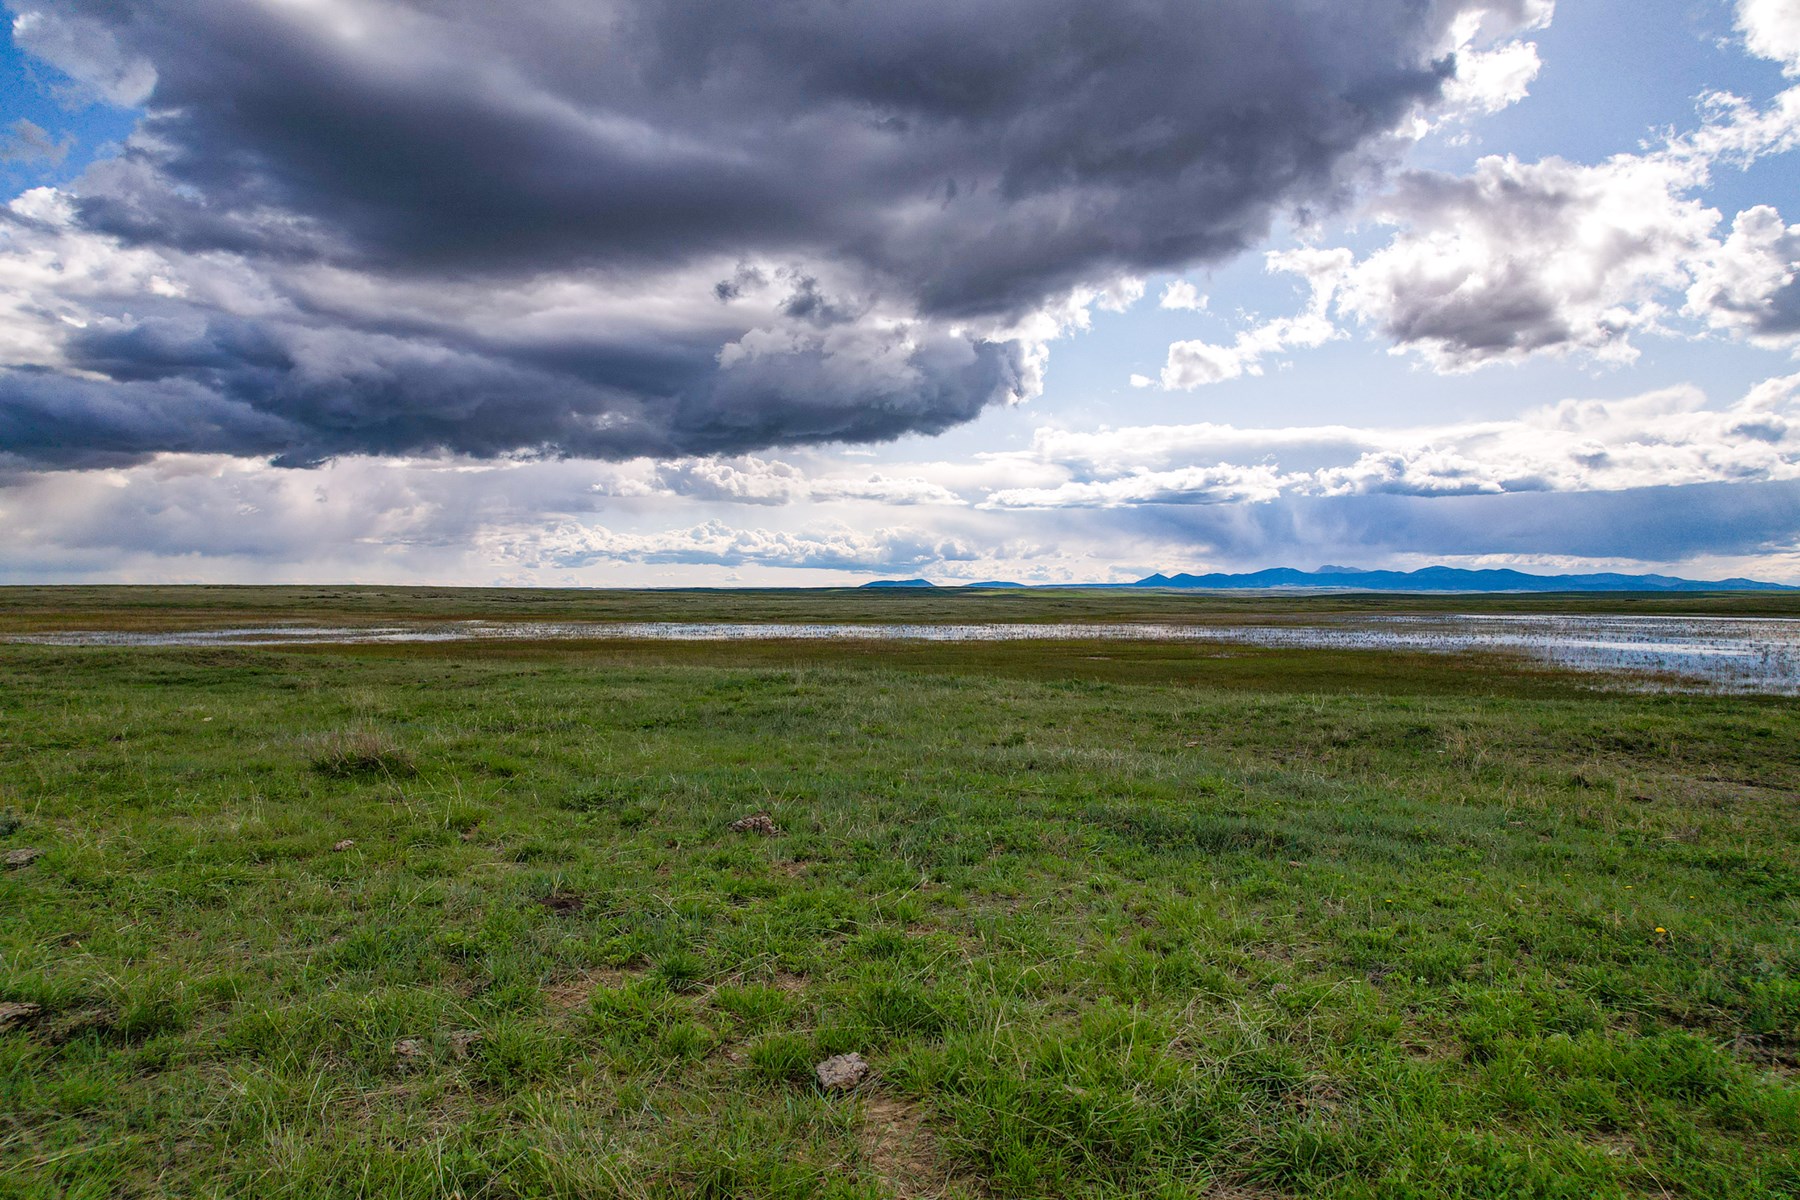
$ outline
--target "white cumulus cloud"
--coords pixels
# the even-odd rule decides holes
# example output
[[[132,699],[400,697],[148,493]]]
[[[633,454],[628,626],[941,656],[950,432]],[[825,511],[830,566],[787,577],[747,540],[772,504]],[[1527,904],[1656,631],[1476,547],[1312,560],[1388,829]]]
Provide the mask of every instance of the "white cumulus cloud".
[[[1341,335],[1328,315],[1339,278],[1353,260],[1349,251],[1304,248],[1270,253],[1267,257],[1268,270],[1304,274],[1311,286],[1311,297],[1305,310],[1297,316],[1273,318],[1240,333],[1228,346],[1193,339],[1172,344],[1159,382],[1167,389],[1186,390],[1247,375],[1261,375],[1263,359],[1290,349],[1316,347]]]
[[[1705,198],[1716,164],[1743,165],[1800,147],[1800,86],[1761,106],[1721,91],[1702,96],[1700,126],[1645,150],[1586,165],[1556,157],[1527,162],[1510,155],[1485,156],[1466,174],[1411,170],[1365,207],[1368,217],[1394,231],[1385,243],[1363,254],[1317,249],[1269,257],[1270,268],[1303,274],[1312,285],[1312,300],[1298,317],[1272,319],[1223,346],[1194,340],[1172,344],[1163,386],[1185,388],[1256,373],[1260,359],[1279,350],[1320,344],[1334,334],[1333,318],[1353,318],[1442,373],[1539,356],[1580,354],[1605,363],[1631,363],[1640,352],[1633,338],[1647,333],[1692,336],[1724,330],[1769,345],[1800,345],[1800,295],[1794,286],[1800,246],[1774,206],[1758,205],[1736,215],[1729,227]]]
[[[1759,56],[1783,63],[1785,72],[1790,75],[1800,74],[1800,5],[1793,0],[1739,0],[1737,15],[1738,28],[1744,33],[1748,49]]]
[[[1397,429],[1332,426],[1259,429],[1210,424],[1076,431],[1040,430],[1030,452],[1062,473],[1061,480],[995,490],[983,504],[990,508],[1114,508],[1153,505],[1264,503],[1286,496],[1394,495],[1436,497],[1542,492],[1579,493],[1723,483],[1771,483],[1800,478],[1800,374],[1764,380],[1734,404],[1713,408],[1699,389],[1683,386],[1616,400],[1569,400],[1533,409],[1514,419]]]
[[[1179,279],[1170,282],[1164,289],[1159,302],[1162,309],[1193,311],[1206,309],[1209,301],[1207,296],[1200,293],[1193,283],[1184,279]]]
[[[1738,214],[1727,239],[1696,269],[1694,282],[1687,294],[1687,308],[1717,327],[1743,331],[1754,340],[1779,345],[1794,339],[1800,328],[1800,225],[1786,226],[1779,212],[1771,206],[1758,206]]]
[[[752,565],[873,572],[916,569],[948,561],[971,560],[981,556],[975,547],[960,539],[913,527],[888,527],[865,532],[841,525],[822,525],[795,532],[757,528],[739,528],[714,520],[690,528],[646,533],[617,532],[606,527],[569,521],[542,532],[512,533],[487,540],[498,555],[530,568],[588,566],[600,561],[738,566]]]
[[[1582,350],[1614,361],[1629,361],[1636,353],[1629,336],[1656,324],[1662,315],[1661,293],[1689,282],[1688,264],[1708,251],[1718,214],[1687,193],[1701,180],[1694,163],[1682,157],[1620,155],[1594,167],[1552,158],[1529,164],[1508,156],[1484,157],[1467,177],[1415,172],[1375,206],[1373,216],[1401,232],[1339,276],[1339,306],[1443,370],[1458,370],[1546,351]]]

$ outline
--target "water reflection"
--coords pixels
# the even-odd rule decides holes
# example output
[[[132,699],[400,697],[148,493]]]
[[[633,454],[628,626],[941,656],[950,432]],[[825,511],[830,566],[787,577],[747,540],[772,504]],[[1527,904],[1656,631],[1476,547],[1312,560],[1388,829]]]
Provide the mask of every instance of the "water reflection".
[[[858,624],[615,622],[449,622],[355,626],[278,625],[179,632],[76,631],[14,636],[9,641],[71,646],[236,646],[526,640],[863,640],[943,642],[1043,640],[1170,641],[1306,648],[1393,649],[1448,653],[1477,651],[1515,655],[1556,666],[1630,676],[1643,686],[1800,694],[1800,619],[1538,615],[1389,615],[1319,619],[1304,623],[1255,625],[1121,624]]]

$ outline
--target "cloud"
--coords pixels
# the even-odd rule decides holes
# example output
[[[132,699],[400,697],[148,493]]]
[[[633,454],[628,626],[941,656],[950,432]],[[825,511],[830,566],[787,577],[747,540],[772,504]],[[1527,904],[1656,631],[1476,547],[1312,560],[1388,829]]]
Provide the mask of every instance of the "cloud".
[[[82,102],[97,100],[124,107],[140,105],[148,98],[157,83],[156,70],[146,57],[128,51],[104,18],[84,16],[60,4],[57,8],[13,7],[12,36],[16,45],[66,74],[72,82],[71,98]]]
[[[589,566],[601,561],[742,566],[748,564],[796,569],[822,569],[875,573],[910,569],[951,561],[968,561],[979,557],[979,551],[966,542],[910,527],[885,528],[865,533],[842,526],[825,526],[798,532],[735,528],[717,520],[687,529],[645,534],[615,532],[600,526],[565,523],[542,533],[498,540],[498,555],[528,568]]]
[[[1169,283],[1165,288],[1158,303],[1162,309],[1192,311],[1204,310],[1208,304],[1208,297],[1200,293],[1193,283],[1184,279],[1177,279]]]
[[[674,496],[707,502],[775,506],[850,500],[869,501],[887,505],[963,505],[965,501],[945,486],[916,476],[889,476],[879,472],[851,473],[836,471],[812,475],[787,462],[746,456],[739,458],[689,458],[653,464],[647,479],[631,473],[616,481],[596,487],[606,494],[620,496]]]
[[[43,162],[53,166],[58,165],[65,159],[74,142],[73,135],[67,134],[60,140],[53,140],[47,131],[26,118],[18,118],[0,136],[0,162]]]
[[[1281,349],[1319,344],[1331,336],[1333,315],[1356,319],[1440,372],[1456,372],[1543,355],[1581,354],[1610,364],[1635,361],[1637,333],[1680,333],[1673,319],[1685,314],[1709,329],[1739,332],[1771,346],[1800,343],[1794,286],[1800,248],[1774,208],[1760,205],[1738,215],[1727,238],[1719,237],[1720,214],[1701,198],[1716,163],[1746,164],[1800,145],[1800,88],[1790,88],[1762,108],[1723,92],[1702,97],[1703,123],[1640,154],[1619,154],[1591,166],[1553,157],[1534,162],[1498,155],[1480,158],[1468,174],[1406,171],[1365,207],[1368,218],[1395,231],[1386,243],[1362,255],[1311,248],[1270,257],[1270,267],[1307,277],[1313,298],[1301,317],[1273,319],[1225,347],[1189,341],[1171,345],[1164,386],[1188,387],[1254,373],[1260,357]]]
[[[165,149],[137,148],[134,158],[203,193],[211,207],[252,211],[263,205],[329,222],[356,257],[416,265],[684,259],[698,251],[813,242],[849,246],[860,261],[906,278],[934,310],[1016,312],[1095,276],[1238,248],[1263,229],[1271,201],[1331,183],[1334,170],[1442,86],[1433,54],[1462,5],[1356,0],[1324,11],[1298,3],[1156,4],[1126,13],[1084,0],[970,10],[947,0],[909,5],[904,17],[871,4],[797,10],[645,0],[602,11],[562,5],[503,16],[485,5],[455,4],[420,10],[362,0],[263,8],[151,3],[123,18],[115,5],[73,0],[65,17],[27,10],[33,26],[98,28],[158,69],[147,127]],[[156,208],[118,222],[147,233],[204,235],[176,196],[141,197]]]
[[[735,451],[749,445],[883,439],[942,429],[971,417],[985,404],[1019,396],[1026,385],[1022,346],[960,335],[941,325],[868,311],[861,322],[832,322],[823,310],[794,302],[818,281],[790,277],[734,307],[753,330],[722,321],[718,299],[614,295],[603,280],[581,277],[514,283],[393,281],[311,266],[272,276],[238,258],[124,245],[81,228],[66,194],[36,188],[0,216],[0,309],[16,318],[0,335],[12,369],[0,369],[0,453],[55,466],[93,465],[170,450],[276,456],[302,464],[345,453],[515,452],[620,457]],[[659,282],[710,293],[711,263]]]
[[[1267,263],[1270,271],[1290,271],[1307,276],[1313,290],[1307,307],[1300,316],[1275,318],[1240,333],[1230,346],[1191,340],[1171,344],[1160,381],[1164,388],[1184,390],[1249,375],[1262,375],[1261,359],[1291,348],[1313,348],[1341,335],[1328,317],[1338,278],[1354,259],[1348,251],[1304,249],[1269,253]]]
[[[842,500],[859,500],[899,506],[926,505],[961,506],[967,503],[961,496],[943,485],[915,476],[891,477],[877,472],[862,478],[843,478],[818,480],[812,485],[811,498],[819,501]]]
[[[1676,388],[1618,401],[1566,401],[1529,412],[1517,421],[1439,431],[1404,445],[1367,452],[1349,467],[1316,471],[1312,483],[1321,494],[1467,495],[1484,493],[1622,491],[1641,488],[1800,480],[1800,413],[1795,404],[1800,375],[1766,381],[1737,403],[1720,410],[1704,408],[1706,398],[1691,388]]]
[[[1432,497],[1392,494],[1287,497],[1273,504],[1241,507],[1180,507],[1157,510],[1158,523],[1133,522],[1138,535],[1188,547],[1188,563],[1302,564],[1403,562],[1411,566],[1472,556],[1510,555],[1522,567],[1564,559],[1555,567],[1568,570],[1570,560],[1598,560],[1616,568],[1683,570],[1681,564],[1697,559],[1733,561],[1723,572],[1770,576],[1766,554],[1791,554],[1800,537],[1800,482],[1786,481],[1757,484],[1715,484],[1578,493],[1538,492]],[[1800,579],[1791,566],[1785,577]]]
[[[341,458],[304,472],[224,455],[172,454],[121,467],[0,473],[0,576],[13,580],[337,580],[502,583],[716,584],[723,568],[763,584],[852,582],[876,573],[1062,582],[1127,579],[1162,570],[1352,563],[1413,566],[1433,558],[1509,555],[1515,564],[1569,566],[1558,555],[1659,570],[1702,558],[1709,573],[1800,578],[1800,375],[1767,380],[1734,403],[1714,406],[1690,388],[1549,405],[1511,420],[1393,429],[1328,426],[1265,429],[1209,424],[1041,431],[1029,449],[959,462],[889,464],[880,472],[773,459],[624,461]]]
[[[12,0],[16,41],[111,103],[145,108],[121,156],[95,164],[64,191],[8,212],[0,254],[31,265],[71,251],[91,265],[71,280],[38,277],[8,293],[28,352],[0,369],[0,409],[14,458],[63,468],[181,449],[315,462],[340,453],[436,453],[678,457],[937,432],[1039,389],[1048,339],[1081,327],[1086,306],[1128,302],[1135,278],[1222,259],[1258,242],[1281,214],[1337,208],[1400,152],[1418,115],[1440,105],[1476,12],[1484,44],[1545,18],[1546,4],[1395,0],[1233,0],[1201,6],[1163,0],[1125,10],[1093,0],[826,6],[643,0],[604,6],[403,5],[380,0],[253,6],[204,3]],[[205,418],[183,419],[180,396]]]
[[[0,515],[6,530],[9,559],[24,563],[34,555],[111,564],[133,556],[186,565],[189,572],[202,563],[242,559],[263,565],[321,563],[345,556],[394,557],[411,546],[430,546],[441,552],[464,532],[456,488],[472,481],[417,465],[402,469],[375,459],[354,460],[320,473],[284,471],[257,462],[218,456],[168,455],[132,468],[0,476]],[[497,478],[478,480],[492,520],[507,509]],[[534,505],[551,500],[552,492],[540,486]]]
[[[1110,478],[1136,471],[1159,469],[1204,461],[1261,460],[1271,455],[1344,456],[1378,443],[1384,432],[1339,425],[1274,428],[1243,427],[1219,423],[1178,424],[1162,424],[1088,430],[1041,428],[1035,431],[1029,450],[984,456],[988,462],[1017,469],[1027,463],[1084,478]],[[1041,477],[1032,486],[1044,486]]]
[[[720,459],[687,459],[662,465],[656,471],[651,488],[670,494],[708,500],[765,505],[785,505],[808,496],[812,488],[802,472],[789,464],[750,457],[735,463]]]
[[[1155,426],[1091,432],[1039,431],[1029,455],[1061,471],[1061,481],[995,490],[982,505],[989,508],[1115,508],[1164,505],[1268,503],[1284,497],[1402,495],[1426,498],[1535,492],[1576,493],[1729,483],[1785,482],[1800,479],[1800,374],[1765,380],[1734,404],[1716,409],[1693,387],[1673,388],[1619,400],[1569,400],[1531,410],[1514,419],[1411,429],[1362,429],[1340,426],[1256,429],[1219,425]]]
[[[1452,113],[1489,115],[1524,100],[1541,69],[1541,62],[1534,42],[1513,41],[1489,50],[1466,49],[1458,54],[1456,72],[1446,86],[1444,96]]]
[[[1524,99],[1542,67],[1536,44],[1510,35],[1549,27],[1554,14],[1554,0],[1538,3],[1463,12],[1451,26],[1454,68],[1443,90],[1444,104],[1434,118],[1421,114],[1415,121],[1413,133],[1419,137],[1444,124],[1493,114]]]
[[[1747,47],[1753,54],[1782,63],[1786,75],[1800,75],[1800,11],[1791,0],[1739,0],[1737,7],[1737,26],[1745,35]]]
[[[1287,480],[1273,467],[1220,464],[1210,467],[1186,467],[1173,470],[1141,473],[1103,481],[1073,481],[1049,488],[1002,489],[992,494],[983,505],[990,508],[1115,508],[1157,504],[1227,504],[1270,501],[1280,496]]]
[[[1695,279],[1687,294],[1687,310],[1702,316],[1715,326],[1744,332],[1754,340],[1776,345],[1784,344],[1800,334],[1800,225],[1786,226],[1777,210],[1769,206],[1758,206],[1737,214],[1730,235],[1695,271]]]
[[[1800,487],[1790,481],[1754,485],[1710,484],[1684,488],[1658,487],[1572,495],[1519,493],[1498,497],[1467,497],[1425,502],[1403,497],[1363,509],[1361,539],[1366,545],[1391,547],[1410,544],[1426,555],[1469,551],[1592,558],[1623,556],[1627,561],[1677,563],[1699,556],[1755,556],[1793,543],[1800,529],[1793,515]]]
[[[1688,280],[1685,265],[1708,246],[1718,214],[1687,194],[1702,181],[1691,162],[1667,156],[1620,155],[1596,167],[1551,158],[1533,164],[1498,156],[1482,158],[1466,178],[1424,172],[1404,175],[1393,193],[1378,202],[1372,214],[1403,232],[1338,276],[1341,307],[1442,370],[1458,370],[1546,351],[1583,350],[1614,361],[1633,358],[1630,333],[1653,326],[1662,313],[1657,295]]]

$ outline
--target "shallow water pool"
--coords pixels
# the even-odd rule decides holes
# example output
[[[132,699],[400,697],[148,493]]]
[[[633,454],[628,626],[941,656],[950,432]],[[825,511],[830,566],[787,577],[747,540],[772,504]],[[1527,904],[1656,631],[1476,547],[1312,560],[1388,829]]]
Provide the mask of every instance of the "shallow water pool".
[[[866,640],[943,642],[1036,640],[1171,641],[1285,647],[1500,653],[1567,668],[1612,674],[1641,686],[1800,695],[1800,619],[1720,617],[1506,615],[1393,615],[1333,618],[1281,624],[862,624],[621,622],[425,622],[364,626],[274,625],[171,632],[72,631],[12,636],[10,641],[48,645],[177,647],[531,640]]]

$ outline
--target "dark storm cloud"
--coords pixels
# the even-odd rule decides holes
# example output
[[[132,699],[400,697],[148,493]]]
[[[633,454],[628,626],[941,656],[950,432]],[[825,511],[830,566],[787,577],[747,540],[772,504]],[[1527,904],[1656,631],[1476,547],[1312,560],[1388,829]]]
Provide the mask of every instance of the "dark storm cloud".
[[[537,348],[511,357],[350,330],[295,330],[177,308],[166,314],[80,330],[64,346],[71,364],[89,377],[76,378],[39,368],[0,370],[0,453],[60,468],[113,465],[158,449],[276,457],[286,465],[303,465],[345,453],[395,454],[443,448],[487,457],[515,451],[605,458],[732,452],[742,447],[895,438],[911,432],[936,432],[974,417],[990,399],[1020,386],[1015,345],[942,336],[918,340],[904,356],[907,369],[894,377],[805,348],[762,355],[721,371],[713,354],[637,344]]]
[[[182,379],[116,382],[76,379],[37,369],[0,371],[0,465],[103,466],[127,464],[145,457],[147,447],[174,451],[205,450],[228,446],[238,453],[273,454],[289,442],[294,431],[283,420],[236,403],[201,384]]]
[[[1757,333],[1769,335],[1789,335],[1800,333],[1800,273],[1796,273],[1796,277],[1771,294],[1766,310],[1755,327]]]
[[[1219,508],[1168,508],[1101,517],[1129,532],[1190,541],[1210,560],[1233,564],[1279,563],[1312,566],[1327,562],[1381,562],[1398,553],[1445,556],[1524,555],[1673,562],[1703,555],[1754,555],[1793,546],[1800,536],[1800,482],[1722,483],[1608,492],[1543,492],[1439,498],[1388,495],[1318,498],[1287,497],[1275,504]]]
[[[58,53],[70,73],[153,81],[142,127],[121,158],[92,168],[76,190],[78,228],[169,253],[241,255],[280,292],[287,273],[322,266],[374,280],[467,289],[551,278],[600,279],[617,294],[667,287],[669,276],[714,260],[795,264],[773,281],[753,264],[713,274],[692,295],[711,309],[673,332],[596,327],[554,349],[469,320],[366,355],[344,370],[313,371],[293,342],[371,337],[370,319],[334,313],[315,296],[299,325],[259,315],[256,329],[186,313],[187,332],[151,329],[74,339],[70,362],[126,387],[183,381],[242,418],[214,423],[216,448],[245,454],[513,450],[600,455],[737,450],[795,441],[881,439],[962,422],[1018,386],[1023,348],[952,331],[953,322],[1003,325],[1080,286],[1230,255],[1262,237],[1279,211],[1334,204],[1379,160],[1389,132],[1438,93],[1451,64],[1433,50],[1467,0],[1030,0],[809,3],[719,2],[379,4],[358,0],[263,6],[216,0],[64,0],[41,11],[20,3],[24,45]],[[762,320],[811,326],[876,325],[875,310],[912,320],[914,344],[877,366],[816,341],[726,364],[713,356]],[[59,435],[47,378],[0,377],[0,408],[28,410],[39,440],[8,444],[13,453],[76,461],[96,427],[76,419]],[[193,441],[192,429],[156,430],[146,417],[104,432],[103,443],[154,451]],[[772,281],[783,297],[772,314],[733,315]],[[71,414],[90,411],[91,379],[66,383]]]
[[[1427,60],[1452,5],[1386,0],[1111,4],[1085,0],[774,5],[650,0],[632,5],[432,6],[428,11],[342,4],[345,22],[368,12],[360,37],[286,7],[152,2],[94,12],[158,70],[147,128],[166,148],[142,153],[191,197],[159,196],[129,215],[94,197],[93,218],[137,237],[167,236],[205,245],[220,237],[208,216],[270,210],[300,214],[345,237],[343,253],[358,260],[423,269],[682,259],[706,250],[837,248],[904,281],[944,309],[983,312],[1026,305],[1097,270],[1162,267],[1239,248],[1262,234],[1272,203],[1328,195],[1343,161],[1439,87],[1448,65]]]

